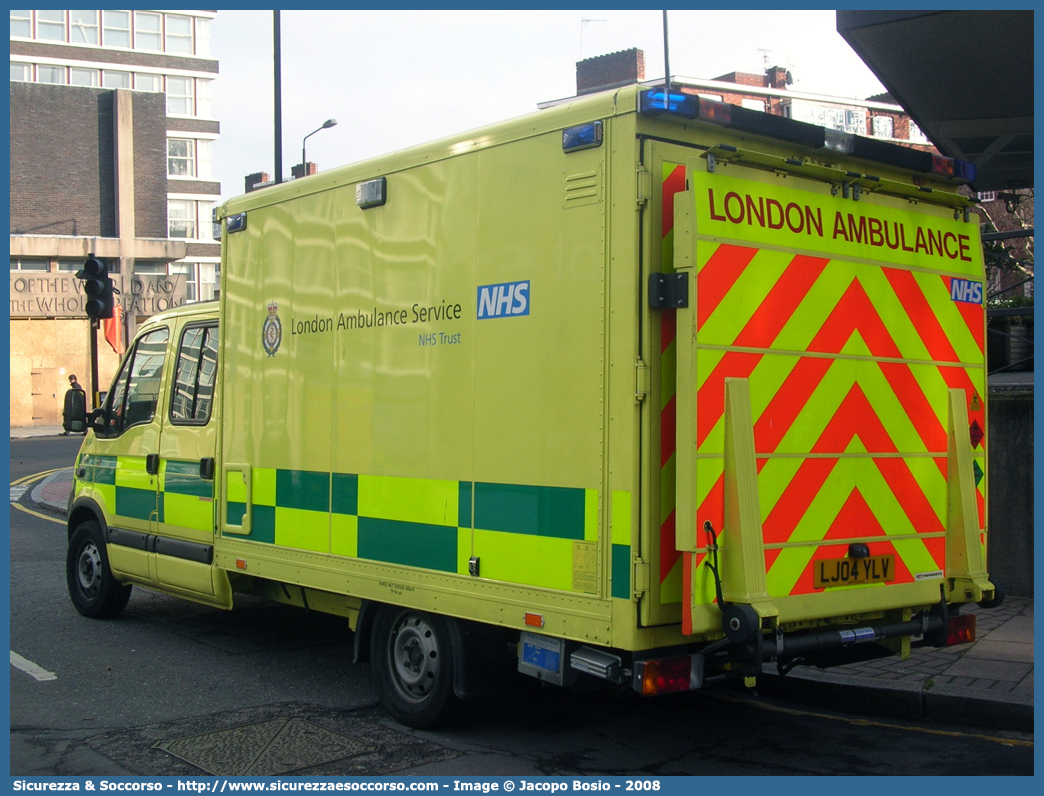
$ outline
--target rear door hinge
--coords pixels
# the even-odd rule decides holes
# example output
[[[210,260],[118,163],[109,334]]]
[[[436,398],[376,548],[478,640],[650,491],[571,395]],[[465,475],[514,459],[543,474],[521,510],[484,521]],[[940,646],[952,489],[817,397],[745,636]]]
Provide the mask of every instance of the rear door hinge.
[[[644,363],[640,357],[636,357],[635,363],[636,369],[635,394],[634,403],[637,405],[641,404],[651,391],[651,370],[649,366]]]
[[[642,595],[648,592],[650,587],[650,564],[638,558],[634,563],[633,584],[634,582],[633,595],[635,600],[639,599]]]
[[[652,173],[640,165],[637,171],[637,207],[642,207],[646,202],[652,198]]]

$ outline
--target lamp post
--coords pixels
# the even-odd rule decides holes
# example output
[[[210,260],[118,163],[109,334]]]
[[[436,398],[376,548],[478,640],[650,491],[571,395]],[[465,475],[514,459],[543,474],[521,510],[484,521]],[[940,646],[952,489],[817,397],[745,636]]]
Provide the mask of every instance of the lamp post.
[[[336,125],[337,121],[334,119],[328,119],[319,128],[305,136],[302,142],[302,176],[307,176],[306,144],[307,138],[324,129],[330,128]]]

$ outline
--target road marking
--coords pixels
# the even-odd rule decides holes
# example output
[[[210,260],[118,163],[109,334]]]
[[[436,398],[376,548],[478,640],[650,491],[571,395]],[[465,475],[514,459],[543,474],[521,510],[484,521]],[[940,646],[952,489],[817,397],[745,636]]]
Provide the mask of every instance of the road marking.
[[[974,733],[968,733],[949,730],[940,730],[922,727],[877,721],[861,718],[840,716],[823,713],[793,709],[757,701],[753,699],[733,696],[708,690],[707,695],[722,701],[753,705],[766,710],[798,716],[807,716],[844,722],[855,725],[896,729],[952,737],[964,737],[995,742],[1004,745],[1034,747],[1033,741]]]
[[[29,489],[29,485],[10,486],[10,501],[15,504]]]
[[[17,668],[33,677],[38,681],[48,681],[57,679],[57,675],[44,669],[31,661],[24,658],[12,650],[10,653],[11,664]]]
[[[70,468],[65,467],[61,468],[56,468],[27,476],[10,482],[12,486],[34,482],[61,470]]]
[[[19,503],[12,503],[11,508],[16,509],[33,516],[47,521],[61,525],[66,525],[66,521],[37,512],[27,508]]]

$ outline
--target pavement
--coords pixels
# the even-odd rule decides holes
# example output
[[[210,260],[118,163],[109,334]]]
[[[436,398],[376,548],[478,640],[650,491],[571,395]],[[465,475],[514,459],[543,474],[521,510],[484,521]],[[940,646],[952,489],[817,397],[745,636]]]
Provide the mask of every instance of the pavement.
[[[823,708],[905,720],[925,720],[1028,733],[1033,733],[1034,603],[1032,598],[1008,596],[998,608],[983,609],[974,604],[961,610],[976,615],[976,642],[944,648],[914,648],[908,661],[890,657],[820,670],[810,667],[798,667],[784,677],[775,674],[771,664],[759,681],[758,690],[767,695],[791,699]],[[30,497],[36,504],[64,516],[73,479],[71,467],[50,474],[33,488]],[[60,435],[61,427],[41,426],[29,428],[11,428],[11,439]]]

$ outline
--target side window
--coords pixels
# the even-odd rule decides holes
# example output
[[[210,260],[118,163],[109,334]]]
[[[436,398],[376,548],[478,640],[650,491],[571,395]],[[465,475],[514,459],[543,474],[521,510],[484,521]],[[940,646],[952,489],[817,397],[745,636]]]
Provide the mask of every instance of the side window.
[[[169,331],[165,327],[153,331],[142,337],[124,363],[111,389],[106,408],[107,436],[116,436],[131,426],[150,422],[154,417],[158,400]]]
[[[172,422],[179,425],[203,425],[207,423],[212,411],[217,368],[218,329],[216,325],[189,327],[183,333],[179,348],[172,394],[170,417]]]

